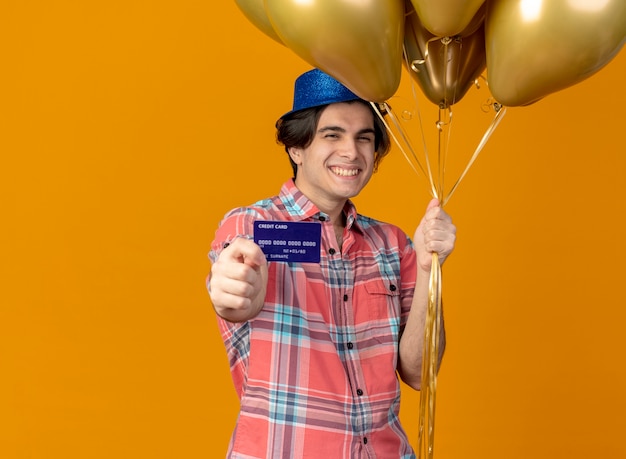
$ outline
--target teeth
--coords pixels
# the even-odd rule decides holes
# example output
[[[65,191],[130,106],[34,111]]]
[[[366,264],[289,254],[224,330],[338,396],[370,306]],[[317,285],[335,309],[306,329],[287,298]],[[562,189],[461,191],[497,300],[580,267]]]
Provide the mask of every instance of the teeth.
[[[345,176],[354,176],[358,174],[360,170],[356,169],[344,169],[336,167],[333,167],[332,170],[336,175]]]

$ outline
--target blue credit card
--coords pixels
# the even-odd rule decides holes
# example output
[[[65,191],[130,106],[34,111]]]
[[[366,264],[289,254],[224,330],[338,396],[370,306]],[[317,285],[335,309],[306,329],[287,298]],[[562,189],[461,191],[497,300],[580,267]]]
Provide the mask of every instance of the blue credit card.
[[[317,222],[266,221],[257,220],[254,224],[254,242],[260,246],[268,261],[296,262],[307,263],[320,263],[321,237],[321,223]]]

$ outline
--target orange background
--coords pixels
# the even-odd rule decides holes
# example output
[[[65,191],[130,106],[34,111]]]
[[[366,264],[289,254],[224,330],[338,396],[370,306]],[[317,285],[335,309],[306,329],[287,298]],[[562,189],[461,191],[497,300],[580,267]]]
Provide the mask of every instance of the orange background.
[[[48,1],[5,1],[0,8],[0,200],[1,204],[0,379],[0,457],[4,459],[187,458],[223,457],[237,413],[237,402],[204,281],[210,266],[206,256],[217,223],[226,210],[276,193],[291,171],[284,153],[274,142],[273,122],[290,107],[293,79],[310,66],[254,28],[231,1]],[[459,229],[458,249],[443,269],[449,348],[439,377],[435,452],[437,459],[626,458],[624,439],[626,321],[624,288],[626,167],[624,144],[626,54],[622,53],[603,70],[582,83],[527,107],[511,109],[448,206]],[[411,171],[396,148],[357,202],[360,212],[396,223],[411,234],[429,198],[424,180]],[[478,91],[461,101],[453,135],[459,154],[449,156],[451,166],[472,150],[484,127],[477,116],[461,117],[463,110],[485,97]],[[418,394],[406,390],[402,414],[409,436],[416,442]],[[399,93],[409,94],[406,75]],[[422,109],[432,119],[432,105]]]

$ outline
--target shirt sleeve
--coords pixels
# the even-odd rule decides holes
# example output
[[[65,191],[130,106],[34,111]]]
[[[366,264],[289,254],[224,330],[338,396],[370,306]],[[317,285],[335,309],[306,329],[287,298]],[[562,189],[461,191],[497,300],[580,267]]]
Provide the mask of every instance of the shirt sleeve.
[[[254,221],[260,219],[264,219],[263,213],[258,209],[247,207],[241,207],[228,212],[220,223],[218,229],[216,230],[214,239],[211,244],[211,249],[209,253],[209,257],[212,263],[215,263],[221,251],[231,243],[235,238],[242,237],[249,239],[253,239]]]
[[[417,268],[417,260],[416,255],[412,241],[405,234],[405,244],[399,246],[399,250],[401,250],[401,264],[400,268],[401,272],[401,281],[402,285],[401,300],[401,330],[403,330],[407,322],[413,299],[416,284]]]
[[[238,323],[233,323],[216,316],[219,330],[227,352],[232,377],[235,388],[239,397],[241,397],[247,371],[250,345],[250,327],[248,322]],[[252,239],[253,235],[254,221],[263,217],[263,213],[256,209],[241,207],[233,210],[226,214],[215,233],[215,237],[211,244],[209,255],[210,261],[214,264],[223,249],[229,245],[234,239],[241,237]],[[207,289],[209,286],[210,274],[207,278]]]

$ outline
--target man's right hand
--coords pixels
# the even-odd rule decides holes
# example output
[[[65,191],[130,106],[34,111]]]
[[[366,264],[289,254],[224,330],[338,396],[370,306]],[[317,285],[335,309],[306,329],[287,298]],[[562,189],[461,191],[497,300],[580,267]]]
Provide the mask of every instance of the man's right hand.
[[[252,241],[244,238],[236,238],[229,246],[223,249],[218,258],[212,267],[209,282],[209,290],[212,303],[218,315],[226,320],[233,322],[241,322],[249,320],[256,316],[262,308],[264,303],[267,284],[267,261],[260,247]]]

